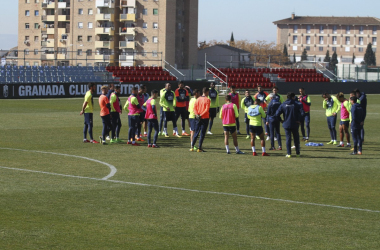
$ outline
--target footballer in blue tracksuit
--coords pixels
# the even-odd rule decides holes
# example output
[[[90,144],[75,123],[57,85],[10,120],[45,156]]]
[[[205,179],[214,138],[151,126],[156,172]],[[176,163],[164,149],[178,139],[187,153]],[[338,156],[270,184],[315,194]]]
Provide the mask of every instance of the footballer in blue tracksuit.
[[[354,149],[353,153],[350,154],[354,155],[358,154],[361,155],[362,153],[362,143],[363,139],[361,135],[361,132],[363,128],[364,123],[365,115],[364,109],[361,104],[357,103],[358,98],[356,97],[351,97],[350,100],[352,106],[351,107],[351,132],[354,143]]]
[[[286,136],[286,141],[287,153],[286,157],[291,157],[291,140],[292,134],[294,139],[294,143],[296,150],[297,157],[301,156],[300,155],[300,151],[299,128],[300,122],[304,114],[303,108],[300,103],[295,101],[295,93],[287,93],[287,100],[280,106],[276,112],[275,116],[279,119],[282,113],[284,117],[283,126]]]
[[[364,116],[363,123],[366,118],[367,110],[367,98],[365,93],[360,91],[359,89],[355,89],[354,91],[355,91],[357,99],[357,103],[358,103],[362,106],[364,114]],[[362,142],[363,140],[364,142],[364,125],[361,131]]]
[[[278,98],[274,98],[273,94],[268,95],[270,96],[270,101],[267,107],[267,111],[266,124],[269,125],[269,131],[271,143],[271,148],[268,150],[275,150],[274,143],[274,137],[276,134],[279,147],[280,148],[277,149],[282,150],[282,146],[280,130],[280,121],[277,116],[276,118],[276,113],[280,106],[281,106],[281,102]]]

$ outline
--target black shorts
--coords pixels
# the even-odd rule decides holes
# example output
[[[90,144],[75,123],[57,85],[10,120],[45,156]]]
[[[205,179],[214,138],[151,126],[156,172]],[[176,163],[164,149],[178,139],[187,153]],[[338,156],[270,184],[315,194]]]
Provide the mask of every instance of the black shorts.
[[[173,121],[173,118],[175,118],[175,114],[176,115],[174,111],[164,111],[164,115],[165,115],[164,119],[167,121]],[[174,120],[175,122],[175,119]]]
[[[177,120],[179,117],[180,115],[181,117],[181,119],[188,119],[188,112],[186,108],[187,107],[176,107],[175,109],[175,113]]]
[[[146,121],[145,117],[146,113],[145,111],[144,111],[140,113],[140,121],[141,123]]]
[[[255,135],[260,135],[264,132],[262,126],[251,126],[250,124],[249,129],[250,133],[257,134]]]
[[[348,129],[349,127],[349,121],[340,121],[340,125],[345,125]]]
[[[215,118],[217,113],[217,108],[210,108],[209,111],[209,117],[211,118]]]
[[[84,113],[84,124],[86,124],[92,126],[93,124],[93,113]]]
[[[223,128],[225,132],[229,132],[230,134],[234,134],[232,133],[236,132],[236,126],[223,126]]]

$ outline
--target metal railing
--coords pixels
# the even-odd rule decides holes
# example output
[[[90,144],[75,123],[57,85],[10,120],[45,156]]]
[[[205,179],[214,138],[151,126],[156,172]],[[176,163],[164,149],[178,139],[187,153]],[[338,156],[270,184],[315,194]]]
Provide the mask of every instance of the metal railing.
[[[169,70],[166,67],[166,65],[168,65],[173,69],[179,74],[181,75],[183,79],[181,80],[185,80],[186,79],[186,75],[185,75],[169,63],[165,60],[162,61],[165,63],[165,71],[166,69],[170,74],[178,79],[180,78],[178,77]]]

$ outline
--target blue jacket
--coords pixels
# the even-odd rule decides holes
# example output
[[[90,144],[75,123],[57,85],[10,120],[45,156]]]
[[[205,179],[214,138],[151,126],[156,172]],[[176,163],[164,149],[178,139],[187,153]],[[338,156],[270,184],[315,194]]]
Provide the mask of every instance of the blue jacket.
[[[360,97],[358,98],[360,101],[360,105],[362,106],[364,113],[366,113],[367,105],[367,98],[365,93],[363,92],[362,92]]]
[[[276,112],[279,108],[281,105],[281,101],[280,103],[279,99],[272,99],[268,105],[267,108],[267,115],[266,122],[270,122],[279,121],[278,117],[276,116]]]
[[[278,109],[275,115],[279,120],[282,113],[284,116],[283,128],[286,129],[291,129],[298,128],[299,124],[299,123],[304,115],[304,113],[302,105],[294,100],[290,99],[287,99]]]
[[[360,125],[361,122],[364,122],[364,109],[361,104],[355,103],[351,108],[351,129],[353,130],[360,129],[364,126]]]

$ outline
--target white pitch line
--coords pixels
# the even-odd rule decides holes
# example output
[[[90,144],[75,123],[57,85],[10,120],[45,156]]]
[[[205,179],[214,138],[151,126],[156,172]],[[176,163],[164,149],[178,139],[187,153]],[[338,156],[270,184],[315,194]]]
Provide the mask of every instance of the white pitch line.
[[[7,148],[0,148],[0,150],[11,150],[18,151],[29,152],[45,154],[59,155],[62,156],[78,158],[95,162],[106,166],[110,168],[111,171],[110,171],[109,175],[108,175],[101,179],[103,180],[107,180],[115,175],[117,171],[116,167],[110,164],[94,159],[86,157],[73,155],[59,153],[49,152],[40,151],[30,150],[19,149]]]
[[[311,110],[311,112],[327,112],[324,110]],[[367,113],[367,115],[379,115],[380,113]]]
[[[264,200],[281,202],[297,204],[324,207],[340,209],[357,211],[366,212],[376,213],[380,213],[380,211],[376,210],[348,207],[333,205],[323,204],[308,202],[297,201],[284,199],[279,199],[266,197],[245,195],[240,194],[220,192],[210,191],[206,191],[191,189],[182,188],[156,185],[140,183],[129,182],[123,181],[103,179],[70,175],[54,173],[49,172],[39,171],[25,169],[4,167],[0,166],[0,168],[4,169],[20,171],[59,176],[91,180],[108,182],[115,183],[132,185],[150,187],[182,191],[199,193],[208,194],[220,195],[247,198]]]

